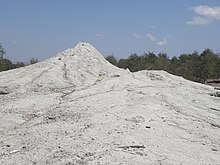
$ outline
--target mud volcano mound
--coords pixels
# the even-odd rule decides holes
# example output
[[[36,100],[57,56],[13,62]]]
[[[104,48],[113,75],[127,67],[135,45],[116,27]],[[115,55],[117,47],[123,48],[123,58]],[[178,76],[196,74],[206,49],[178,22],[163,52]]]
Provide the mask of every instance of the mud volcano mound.
[[[35,164],[40,165],[45,164],[68,165],[121,164],[125,165],[130,164],[135,165],[158,164],[218,164],[220,160],[220,98],[211,95],[217,91],[212,87],[188,81],[180,77],[175,76],[163,71],[143,71],[132,73],[127,70],[120,69],[107,62],[100,52],[88,43],[79,43],[76,47],[68,49],[49,59],[26,67],[0,73],[0,164],[17,164],[26,165]]]

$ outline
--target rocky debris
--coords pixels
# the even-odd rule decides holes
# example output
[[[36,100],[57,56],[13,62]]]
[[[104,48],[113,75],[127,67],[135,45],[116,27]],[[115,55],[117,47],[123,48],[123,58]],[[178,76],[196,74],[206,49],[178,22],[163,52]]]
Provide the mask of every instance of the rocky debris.
[[[216,92],[214,93],[210,93],[210,95],[216,97],[220,97],[220,92]]]
[[[220,92],[216,92],[215,95],[216,97],[220,97]]]
[[[216,87],[213,89],[217,90],[220,90],[220,87]]]
[[[141,145],[132,145],[128,146],[121,146],[117,148],[128,149],[130,148],[135,149],[139,149],[143,148],[141,149],[146,148],[145,146]]]
[[[145,120],[143,116],[132,116],[134,117],[128,118],[125,120],[130,121],[136,123],[143,123]]]
[[[213,108],[209,108],[210,110],[219,111],[220,113],[220,109]]]
[[[0,91],[0,95],[5,95],[10,93],[4,91]]]
[[[219,151],[215,148],[210,149],[213,151]]]
[[[6,90],[8,89],[0,88],[0,95],[6,95],[10,93]]]
[[[213,123],[211,123],[211,126],[218,128],[220,128],[220,125]]]

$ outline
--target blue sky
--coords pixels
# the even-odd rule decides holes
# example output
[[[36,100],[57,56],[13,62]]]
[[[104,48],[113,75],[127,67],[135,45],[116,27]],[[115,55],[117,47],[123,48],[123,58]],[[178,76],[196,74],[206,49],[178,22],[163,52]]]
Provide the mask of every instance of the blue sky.
[[[53,56],[60,51],[74,46],[81,41],[90,43],[103,53],[103,55],[109,55],[113,54],[119,58],[126,58],[132,53],[144,54],[144,52],[153,51],[154,53],[165,52],[171,57],[179,55],[183,53],[191,53],[194,51],[202,51],[206,48],[210,48],[216,52],[220,52],[220,0],[0,0],[1,9],[0,10],[1,19],[0,28],[0,42],[7,52],[6,57],[14,61],[28,61],[32,57],[43,60]]]

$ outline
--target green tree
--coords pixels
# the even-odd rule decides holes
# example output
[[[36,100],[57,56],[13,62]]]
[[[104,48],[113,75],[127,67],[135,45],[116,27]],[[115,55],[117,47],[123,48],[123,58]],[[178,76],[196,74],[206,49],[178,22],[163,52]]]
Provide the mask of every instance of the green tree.
[[[195,53],[189,54],[183,54],[180,56],[179,57],[179,63],[177,67],[177,71],[178,75],[180,75],[189,80],[198,81],[200,82],[201,80],[200,76],[201,78],[200,57],[197,51],[193,52]]]
[[[142,57],[141,57],[136,54],[131,54],[128,59],[128,69],[133,72],[141,70],[145,69],[144,68],[144,62],[142,61]]]
[[[170,63],[171,63],[169,58],[166,53],[160,53],[159,52],[158,57],[155,62],[155,69],[160,70],[170,71],[169,70]]]
[[[25,67],[24,66],[26,65],[22,62],[16,62],[18,63],[14,64],[15,68]]]
[[[169,67],[169,71],[171,74],[180,75],[178,70],[179,68],[180,63],[179,59],[175,56],[173,58],[172,56],[171,62]]]
[[[200,56],[198,52],[196,51],[191,54],[189,54],[189,61],[190,65],[189,63],[190,68],[188,68],[192,70],[190,74],[190,80],[198,82],[201,82],[201,76],[200,61]]]
[[[119,59],[118,62],[117,66],[120,68],[125,68],[123,69],[129,68],[129,66],[128,59]]]
[[[111,56],[107,56],[106,59],[107,61],[116,66],[117,66],[117,59],[113,56],[115,55],[109,55]]]
[[[218,56],[210,49],[206,49],[201,53],[200,58],[200,64],[201,74],[201,78],[202,78],[204,82],[208,79],[212,78],[216,78],[218,77],[218,73],[216,73],[216,69],[218,66]]]
[[[40,61],[37,60],[39,59],[32,58],[30,60],[30,64],[34,64]]]
[[[3,47],[1,43],[0,44],[0,60],[2,60],[3,59],[5,54],[6,54],[6,52]]]
[[[9,60],[5,58],[4,59],[4,54],[5,56],[6,52],[0,42],[0,72],[3,71],[10,70],[8,69],[13,69],[14,67],[13,63]]]
[[[217,54],[218,58],[218,59],[215,71],[217,73],[217,77],[220,78],[220,54]]]
[[[156,64],[155,66],[157,59],[158,61],[158,57],[152,52],[147,52],[149,53],[145,53],[144,56],[145,65],[144,69],[156,69]]]
[[[9,60],[4,58],[0,60],[0,72],[3,71],[9,70],[14,68],[14,66],[12,62]]]

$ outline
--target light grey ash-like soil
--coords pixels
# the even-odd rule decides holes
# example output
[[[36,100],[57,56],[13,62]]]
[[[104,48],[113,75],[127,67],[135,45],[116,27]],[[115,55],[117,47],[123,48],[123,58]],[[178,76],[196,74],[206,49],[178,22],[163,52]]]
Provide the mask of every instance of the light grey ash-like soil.
[[[163,71],[152,71],[148,70],[132,73],[128,70],[120,69],[108,63],[102,55],[94,47],[87,43],[79,43],[76,47],[63,51],[53,58],[22,68],[0,73],[0,165],[42,165],[46,164],[63,165],[138,165],[157,164],[168,165],[172,164],[179,165],[198,165],[207,164],[215,165],[220,164],[220,98],[213,95],[218,91],[213,87],[191,82]]]

